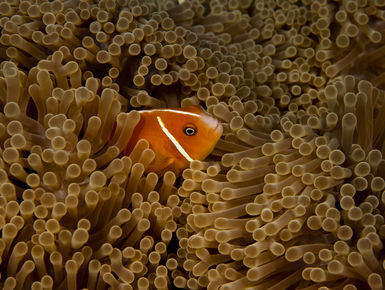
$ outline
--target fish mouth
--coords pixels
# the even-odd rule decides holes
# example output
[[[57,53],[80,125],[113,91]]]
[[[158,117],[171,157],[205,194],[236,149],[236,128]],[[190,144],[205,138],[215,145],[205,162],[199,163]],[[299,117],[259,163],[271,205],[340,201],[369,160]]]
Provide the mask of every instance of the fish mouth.
[[[214,129],[214,130],[219,136],[219,137],[221,136],[223,132],[223,128],[221,122],[217,120],[217,123]]]

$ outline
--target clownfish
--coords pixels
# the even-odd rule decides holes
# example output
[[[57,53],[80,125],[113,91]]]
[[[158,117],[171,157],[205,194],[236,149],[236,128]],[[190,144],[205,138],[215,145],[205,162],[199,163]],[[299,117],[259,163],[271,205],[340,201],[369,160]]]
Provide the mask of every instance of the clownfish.
[[[186,108],[155,109],[138,111],[140,114],[140,119],[126,147],[122,153],[125,155],[129,155],[137,142],[141,139],[146,139],[149,143],[150,148],[155,152],[155,158],[150,165],[146,168],[146,172],[152,171],[161,174],[168,170],[177,172],[189,166],[189,163],[194,160],[203,160],[211,153],[222,134],[223,130],[221,123],[216,119],[212,117],[199,107],[195,106],[191,106]]]

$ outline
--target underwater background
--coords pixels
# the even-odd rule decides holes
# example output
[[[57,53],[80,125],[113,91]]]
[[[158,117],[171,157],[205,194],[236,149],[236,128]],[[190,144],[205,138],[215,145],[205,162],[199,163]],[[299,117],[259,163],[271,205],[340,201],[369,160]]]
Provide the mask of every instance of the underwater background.
[[[3,0],[0,4],[0,231],[0,285],[5,289],[254,289],[384,289],[385,269],[383,244],[385,240],[385,159],[385,0],[277,0],[161,0],[74,0]],[[223,123],[223,134],[211,155],[203,161],[194,161],[178,177],[171,171],[161,176],[144,172],[155,156],[146,141],[139,141],[130,156],[120,156],[140,118],[137,110],[185,106],[198,105]],[[109,138],[115,122],[118,128],[110,143]]]

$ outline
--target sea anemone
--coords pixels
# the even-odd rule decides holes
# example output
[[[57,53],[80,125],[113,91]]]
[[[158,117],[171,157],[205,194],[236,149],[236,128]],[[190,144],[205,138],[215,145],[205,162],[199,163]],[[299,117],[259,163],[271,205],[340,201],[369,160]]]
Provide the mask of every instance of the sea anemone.
[[[5,289],[170,289],[174,287],[189,289],[383,289],[385,274],[384,252],[385,164],[385,70],[385,2],[381,0],[366,1],[288,0],[161,0],[54,0],[5,0],[0,3],[0,105],[2,109],[0,116],[0,285]],[[146,140],[139,141],[129,156],[121,156],[140,117],[137,110],[170,107],[185,107],[198,104],[223,123],[223,135],[212,153],[204,160],[196,160],[178,176],[171,171],[159,176],[153,172],[143,173],[155,156]],[[109,140],[115,123],[116,132]]]

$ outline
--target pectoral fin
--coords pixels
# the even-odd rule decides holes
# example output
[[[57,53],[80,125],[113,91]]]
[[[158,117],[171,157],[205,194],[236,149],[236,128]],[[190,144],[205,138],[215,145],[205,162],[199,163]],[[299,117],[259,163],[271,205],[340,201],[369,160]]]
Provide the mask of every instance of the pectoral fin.
[[[169,158],[164,159],[164,162],[152,165],[152,166],[150,165],[148,169],[151,171],[153,171],[159,174],[163,174],[165,171],[169,170],[169,167],[174,164],[176,160],[173,158],[169,157]]]
[[[168,157],[164,163],[160,165],[160,169],[162,170],[173,164],[175,162],[175,158],[171,158],[171,156],[169,159]]]

